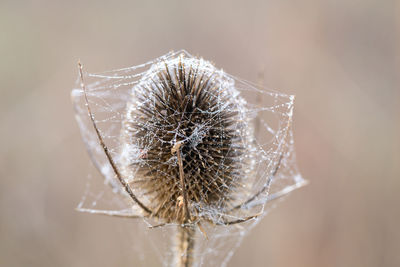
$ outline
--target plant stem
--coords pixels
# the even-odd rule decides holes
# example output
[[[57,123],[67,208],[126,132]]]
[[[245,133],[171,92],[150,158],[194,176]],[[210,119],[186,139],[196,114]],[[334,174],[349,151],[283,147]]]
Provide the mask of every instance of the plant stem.
[[[184,225],[190,222],[191,218],[188,205],[188,197],[186,189],[182,156],[181,148],[182,142],[176,142],[171,150],[172,154],[176,153],[177,155],[179,170],[179,174],[181,186],[183,202],[183,206],[184,218],[183,220],[185,224],[180,225],[177,230],[175,258],[175,267],[193,267],[194,261],[194,247],[195,241],[194,241],[196,230],[193,225]]]
[[[195,237],[196,231],[195,226],[178,226],[176,239],[175,252],[175,267],[194,267],[194,253]]]

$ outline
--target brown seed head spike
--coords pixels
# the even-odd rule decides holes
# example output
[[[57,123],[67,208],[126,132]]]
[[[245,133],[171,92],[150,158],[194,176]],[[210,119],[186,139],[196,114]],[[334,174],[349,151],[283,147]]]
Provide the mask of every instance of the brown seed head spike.
[[[243,114],[245,110],[245,103],[236,90],[232,79],[203,59],[184,57],[180,56],[154,64],[133,89],[132,97],[128,104],[126,117],[123,123],[121,161],[124,175],[138,192],[142,193],[141,197],[153,212],[153,216],[165,222],[182,224],[196,221],[200,215],[204,218],[204,210],[231,206],[236,191],[240,186],[244,173],[246,154],[249,144],[249,128]]]

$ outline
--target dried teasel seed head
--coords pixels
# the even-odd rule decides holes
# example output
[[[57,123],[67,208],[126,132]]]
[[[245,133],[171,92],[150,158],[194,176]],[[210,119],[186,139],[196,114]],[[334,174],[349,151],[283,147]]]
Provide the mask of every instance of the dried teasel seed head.
[[[155,63],[134,87],[129,101],[121,135],[123,147],[121,152],[122,172],[134,189],[141,194],[147,205],[153,212],[152,216],[168,223],[185,223],[185,219],[183,190],[187,193],[187,204],[190,211],[190,220],[193,221],[199,218],[201,211],[207,208],[226,208],[231,206],[237,191],[242,185],[245,169],[249,167],[247,157],[251,141],[252,131],[246,118],[245,102],[234,87],[234,81],[221,70],[216,69],[209,61],[180,55],[173,58]],[[180,172],[177,152],[181,153],[184,184],[180,180]]]

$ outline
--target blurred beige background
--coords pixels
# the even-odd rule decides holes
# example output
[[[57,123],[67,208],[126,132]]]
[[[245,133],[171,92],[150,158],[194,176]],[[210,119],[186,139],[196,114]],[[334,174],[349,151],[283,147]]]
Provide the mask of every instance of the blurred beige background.
[[[76,63],[79,57],[91,73],[139,64],[173,50],[183,49],[211,60],[231,74],[254,82],[263,71],[266,86],[296,95],[294,129],[299,168],[310,184],[292,194],[261,222],[247,237],[227,266],[327,266],[400,266],[400,111],[399,48],[400,2],[386,0],[224,1],[18,1],[1,1],[0,6],[0,217],[0,266],[138,266],[137,255],[131,252],[132,242],[121,233],[130,227],[129,221],[83,214],[74,211],[83,193],[87,179],[89,159],[82,143],[70,100],[70,91],[78,77]]]

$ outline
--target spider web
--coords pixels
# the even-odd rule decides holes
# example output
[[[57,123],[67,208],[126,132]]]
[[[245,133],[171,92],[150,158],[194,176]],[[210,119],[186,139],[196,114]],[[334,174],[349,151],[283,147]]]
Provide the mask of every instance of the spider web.
[[[200,213],[212,223],[200,221],[207,238],[198,230],[195,237],[195,250],[196,266],[225,266],[244,237],[270,209],[275,200],[302,186],[306,183],[297,169],[293,138],[292,123],[294,96],[263,88],[246,81],[237,78],[217,69],[206,61],[200,60],[203,67],[217,72],[232,90],[233,99],[240,99],[239,114],[245,123],[247,129],[238,131],[248,147],[244,156],[247,163],[242,186],[235,194],[235,201],[232,205],[241,206],[235,209],[227,209],[217,205],[209,206],[201,205]],[[144,223],[136,223],[137,238],[146,239],[149,246],[153,248],[158,260],[158,265],[170,266],[173,261],[173,246],[177,224],[170,223],[152,230],[148,228],[161,222],[147,218],[141,208],[129,198],[118,180],[99,142],[88,113],[82,88],[72,90],[72,98],[78,122],[84,142],[93,164],[98,171],[92,176],[103,176],[90,178],[86,190],[78,207],[80,211],[118,216],[138,216]],[[131,103],[132,95],[143,81],[165,62],[176,62],[181,55],[190,60],[199,61],[185,50],[170,53],[141,65],[94,74],[84,73],[88,99],[96,124],[113,159],[119,168],[123,168],[127,150],[137,161],[143,157],[143,151],[137,146],[129,146],[122,141],[123,122],[127,119],[127,109]],[[135,195],[147,204],[150,200],[140,189],[132,188]],[[258,217],[239,224],[229,225],[221,225],[228,221],[242,220],[254,215]],[[135,180],[135,172],[126,175],[126,181]],[[142,239],[140,245],[134,244],[137,250],[145,249]],[[192,141],[201,142],[198,134],[192,137]],[[221,109],[228,108],[224,103],[218,103]]]

